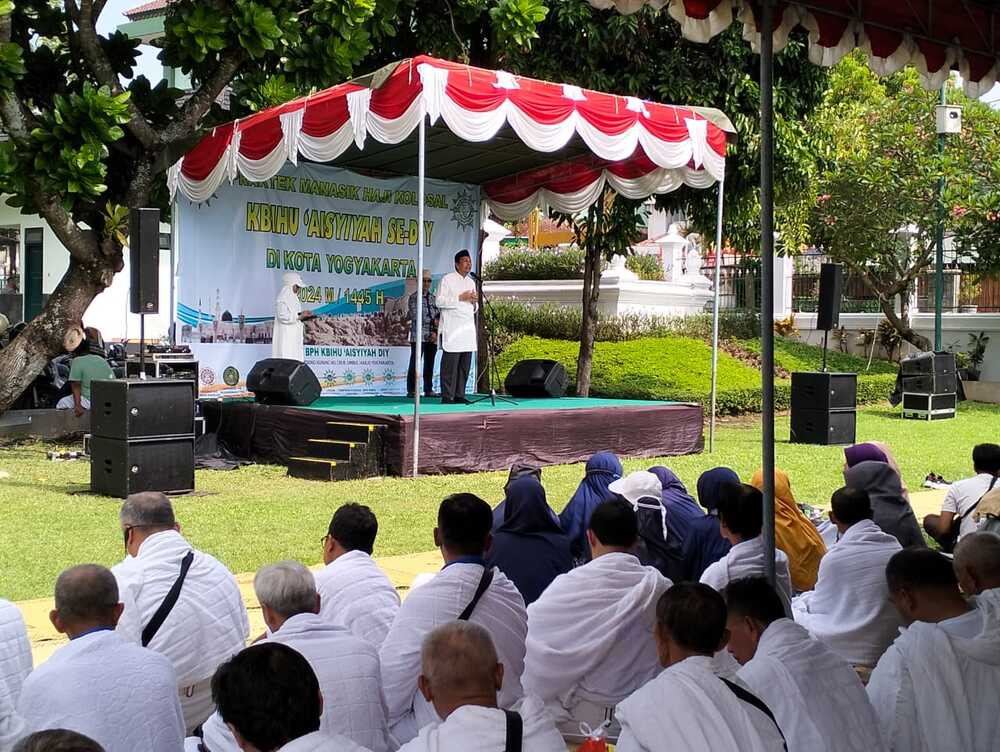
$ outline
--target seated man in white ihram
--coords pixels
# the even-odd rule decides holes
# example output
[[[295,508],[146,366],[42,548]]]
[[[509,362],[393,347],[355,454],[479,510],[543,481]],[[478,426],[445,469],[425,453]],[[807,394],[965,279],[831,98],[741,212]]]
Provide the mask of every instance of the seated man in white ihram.
[[[390,741],[382,691],[377,648],[355,636],[342,627],[331,624],[320,615],[320,597],[317,593],[312,572],[298,562],[286,561],[264,567],[255,576],[254,587],[268,631],[266,641],[283,643],[301,653],[312,666],[324,697],[321,729],[339,734],[375,752],[386,752],[395,746]],[[216,711],[202,727],[202,737],[210,752],[238,752],[236,741]],[[188,749],[197,750],[196,737],[188,738]]]
[[[1000,535],[984,531],[972,533],[964,537],[956,546],[953,564],[961,590],[968,596],[982,596],[1000,600]]]
[[[960,594],[950,559],[927,548],[902,550],[891,558],[885,573],[893,601],[908,626],[884,654],[873,671],[867,689],[889,749],[893,752],[940,752],[944,750],[996,751],[1000,734],[1000,715],[996,711],[996,698],[1000,696],[1000,599],[980,596],[971,603]]]
[[[465,621],[454,621],[435,628],[424,637],[421,653],[420,691],[442,720],[424,727],[417,737],[403,746],[399,752],[509,752],[516,749],[522,752],[564,752],[567,747],[540,700],[526,696],[513,710],[502,710],[497,703],[497,694],[502,684],[504,670],[489,634],[482,626]]]
[[[354,503],[348,503],[341,506],[334,514],[323,542],[323,560],[326,566],[315,573],[316,586],[321,598],[321,615],[332,623],[348,628],[354,635],[369,642],[377,648],[381,647],[399,609],[400,599],[392,583],[371,557],[378,528],[377,519],[369,507]]]
[[[381,669],[391,731],[400,744],[414,738],[423,726],[441,720],[418,688],[421,660],[421,645],[425,635],[439,625],[459,619],[479,624],[489,632],[504,668],[503,680],[498,699],[500,707],[510,708],[522,695],[520,677],[523,670],[527,619],[523,598],[512,582],[500,570],[486,568],[484,555],[491,538],[492,510],[486,502],[472,494],[460,493],[445,498],[439,508],[434,540],[440,548],[445,565],[430,581],[413,589],[404,601],[380,651]]]
[[[528,629],[523,684],[526,694],[542,698],[566,739],[578,743],[588,734],[582,724],[593,730],[608,720],[607,737],[613,741],[619,731],[614,719],[614,706],[659,673],[653,633],[658,599],[672,584],[654,568],[642,565],[634,553],[638,540],[637,515],[629,503],[620,499],[603,502],[595,508],[588,522],[587,538],[594,558],[586,564],[557,577],[528,609]]]
[[[736,677],[770,707],[790,749],[800,752],[880,752],[885,749],[876,715],[858,675],[845,660],[811,637],[805,629],[785,617],[783,602],[765,578],[747,578],[730,582],[724,592],[727,608],[728,649],[742,666]]]
[[[267,641],[251,646],[220,666],[212,681],[212,694],[220,715],[232,733],[240,749],[246,752],[370,752],[345,737],[320,728],[324,700],[317,678],[309,662],[297,650],[277,642]]]
[[[132,494],[122,505],[119,515],[127,557],[113,568],[125,608],[117,630],[122,638],[166,655],[174,666],[186,729],[190,733],[207,719],[214,709],[211,698],[211,678],[219,664],[243,648],[249,632],[248,618],[235,578],[229,570],[212,556],[194,549],[180,533],[169,498],[158,492]]]
[[[0,697],[5,697],[12,706],[16,706],[23,682],[32,669],[33,662],[31,648],[23,618],[17,606],[6,600],[0,599]]]
[[[302,309],[299,293],[304,284],[300,275],[294,272],[287,272],[282,277],[283,284],[275,303],[275,316],[272,334],[272,357],[304,362],[304,321],[316,316],[310,311]]]
[[[873,511],[866,490],[844,487],[832,494],[830,518],[838,530],[839,539],[821,560],[815,588],[794,598],[792,603],[793,619],[863,674],[867,674],[895,638],[902,623],[890,599],[885,577],[885,567],[889,559],[902,548],[895,536],[883,532],[873,520]]]
[[[777,752],[785,750],[784,740],[771,712],[763,702],[738,682],[730,681],[716,673],[712,656],[728,642],[726,627],[726,607],[722,595],[706,585],[698,583],[681,583],[670,588],[658,602],[655,635],[660,664],[665,668],[659,675],[618,705],[616,713],[622,729],[615,752]]]
[[[114,630],[123,608],[114,576],[104,567],[86,564],[66,569],[57,579],[55,589],[55,607],[50,616],[55,629],[69,637],[70,642],[60,648],[25,680],[17,710],[24,719],[27,732],[63,728],[80,732],[100,743],[107,752],[176,752],[183,748],[183,721],[177,693],[175,674],[169,661],[157,652],[126,643]]]
[[[762,534],[763,522],[763,497],[761,491],[747,484],[726,487],[726,492],[719,501],[720,534],[731,543],[732,547],[725,557],[708,566],[699,581],[721,592],[730,581],[743,578],[764,575],[765,554]],[[790,614],[791,584],[787,555],[776,547],[775,552],[775,568],[778,593],[785,605],[786,613]]]

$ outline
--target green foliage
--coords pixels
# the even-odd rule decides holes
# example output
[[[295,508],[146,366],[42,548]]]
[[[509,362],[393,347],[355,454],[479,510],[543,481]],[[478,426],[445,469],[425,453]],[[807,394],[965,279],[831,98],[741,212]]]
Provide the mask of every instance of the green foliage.
[[[775,337],[775,364],[788,372],[799,371],[819,371],[822,364],[822,349],[805,343],[781,337]],[[894,363],[873,358],[870,370],[867,359],[830,350],[827,356],[828,369],[834,372],[885,374],[895,375],[897,369]],[[759,338],[748,338],[739,342],[743,347],[759,355],[762,351]]]
[[[496,40],[499,46],[504,47],[510,45],[530,50],[532,40],[538,38],[537,27],[546,17],[548,10],[541,0],[500,0],[489,11],[489,17],[496,29]]]
[[[537,251],[523,250],[509,250],[502,252],[498,258],[485,266],[483,270],[483,277],[487,280],[552,280],[583,279],[584,253],[576,248],[572,248],[560,251],[541,250]]]
[[[658,258],[652,255],[640,254],[631,254],[626,259],[626,268],[633,272],[642,280],[663,281],[663,269]]]
[[[706,342],[685,337],[670,336],[617,342],[600,342],[595,346],[591,390],[592,396],[634,399],[657,399],[696,402],[707,405],[710,392],[711,348]],[[717,410],[721,416],[760,412],[762,401],[759,370],[720,350],[718,364]],[[571,382],[575,382],[577,342],[523,336],[511,344],[497,360],[498,369],[503,377],[517,361],[530,358],[552,358],[566,365]],[[858,373],[858,402],[862,404],[886,400],[895,385],[895,373],[890,364],[879,363],[869,374],[862,371],[867,361],[852,356],[830,352],[831,369]],[[775,361],[784,370],[819,370],[822,355],[819,348],[776,337]],[[790,380],[775,379],[775,405],[777,409],[788,409],[790,402]],[[747,342],[748,349],[759,348],[759,343]]]
[[[16,81],[24,75],[26,71],[20,47],[13,43],[0,44],[0,90],[8,90],[14,86]]]

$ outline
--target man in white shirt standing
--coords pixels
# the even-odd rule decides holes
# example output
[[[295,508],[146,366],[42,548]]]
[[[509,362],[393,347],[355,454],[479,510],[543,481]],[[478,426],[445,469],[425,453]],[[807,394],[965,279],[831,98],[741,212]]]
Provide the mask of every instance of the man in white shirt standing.
[[[1000,734],[1000,717],[990,699],[1000,696],[1000,601],[985,594],[968,602],[960,592],[951,561],[937,551],[910,548],[893,555],[885,571],[892,599],[907,627],[883,655],[872,674],[867,689],[890,752],[936,752],[940,750],[995,750]]]
[[[526,694],[542,699],[568,741],[574,741],[582,722],[594,728],[610,720],[609,738],[616,738],[619,726],[613,722],[616,705],[660,672],[653,635],[658,600],[672,583],[653,567],[642,565],[634,552],[639,542],[637,514],[627,500],[617,499],[598,504],[588,522],[587,538],[594,558],[586,564],[557,577],[529,608],[525,663],[522,681]]]
[[[221,665],[212,680],[212,694],[221,717],[244,752],[317,752],[333,750],[340,752],[370,752],[347,738],[330,731],[321,730],[321,717],[324,701],[316,675],[306,658],[289,646],[277,642],[267,641],[249,647]]]
[[[976,531],[977,525],[973,512],[973,508],[985,494],[997,484],[1000,473],[1000,445],[989,443],[983,443],[974,447],[972,454],[974,476],[954,482],[950,485],[943,501],[940,514],[929,514],[924,519],[924,530],[939,542],[947,536],[956,517],[962,518],[957,539]]]
[[[793,618],[812,635],[866,676],[897,635],[902,622],[891,600],[885,578],[885,568],[890,558],[902,549],[895,536],[883,532],[873,520],[873,511],[867,491],[845,487],[834,492],[831,499],[830,519],[837,527],[839,539],[827,552],[820,562],[818,578],[814,589],[795,597],[792,603]]]
[[[421,651],[420,691],[443,721],[424,726],[417,737],[403,746],[399,752],[465,752],[473,749],[488,752],[508,750],[507,739],[524,752],[565,752],[566,745],[538,698],[524,698],[512,712],[498,707],[497,696],[503,681],[504,666],[500,663],[490,634],[481,626],[465,621],[454,621],[435,628],[424,638]]]
[[[69,637],[69,643],[61,647],[24,681],[18,709],[25,721],[27,732],[63,728],[83,733],[98,742],[107,752],[176,752],[183,748],[183,722],[174,672],[169,660],[156,652],[126,643],[114,630],[123,610],[115,577],[103,566],[84,564],[65,570],[56,581],[51,621],[56,629]]]
[[[472,355],[477,350],[477,335],[475,316],[478,306],[478,297],[475,284],[470,275],[472,263],[468,250],[463,249],[454,255],[455,271],[444,276],[439,284],[436,303],[441,312],[440,327],[440,342],[442,351],[441,368],[441,404],[469,403],[465,396]]]
[[[730,582],[724,592],[727,609],[728,649],[742,666],[736,676],[772,710],[790,749],[799,752],[881,752],[884,748],[876,716],[859,677],[849,664],[821,643],[810,637],[807,631],[786,617],[781,600],[765,578],[755,577]]]
[[[321,598],[321,615],[330,622],[344,627],[378,648],[382,645],[400,606],[400,599],[392,583],[371,557],[378,529],[377,519],[369,507],[354,503],[348,503],[341,506],[334,514],[323,542],[323,561],[326,566],[315,573],[316,586]]]
[[[210,681],[218,665],[243,648],[250,629],[247,614],[234,575],[212,556],[194,549],[179,532],[170,500],[161,492],[146,492],[129,496],[120,509],[119,516],[127,557],[113,568],[125,610],[116,628],[122,638],[164,654],[174,665],[187,732],[191,732],[206,720],[213,711]],[[175,602],[169,606],[168,595],[179,581],[180,585]]]

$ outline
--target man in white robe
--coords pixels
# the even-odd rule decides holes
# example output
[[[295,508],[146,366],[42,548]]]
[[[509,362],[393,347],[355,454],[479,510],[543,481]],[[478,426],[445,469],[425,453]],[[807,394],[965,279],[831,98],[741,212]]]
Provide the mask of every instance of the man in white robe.
[[[499,696],[500,707],[508,708],[522,696],[520,679],[524,664],[527,617],[523,599],[514,584],[498,569],[487,569],[483,555],[490,543],[493,511],[486,502],[470,493],[448,496],[440,505],[433,539],[441,551],[446,566],[429,581],[412,590],[403,603],[380,651],[383,690],[386,698],[391,732],[400,743],[411,740],[423,726],[440,719],[420,692],[418,686],[421,644],[425,635],[437,626],[464,616],[489,631],[504,669],[503,682]]]
[[[763,497],[760,490],[746,484],[741,484],[738,492],[721,499],[718,508],[720,523],[720,534],[731,543],[731,549],[723,558],[708,566],[702,574],[700,582],[708,585],[721,592],[730,581],[744,578],[764,575],[765,558],[763,538],[761,534],[763,523]],[[776,547],[775,552],[775,567],[778,593],[785,605],[786,613],[790,613],[790,607],[792,590],[787,555]]]
[[[453,621],[437,627],[426,635],[422,643],[419,685],[422,695],[442,720],[424,726],[416,738],[403,745],[400,752],[505,752],[508,733],[515,734],[517,725],[521,726],[520,749],[524,752],[565,752],[565,742],[538,698],[526,697],[509,712],[497,706],[497,694],[503,682],[504,666],[500,663],[491,636],[482,626],[465,621]]]
[[[771,709],[790,749],[799,752],[880,752],[885,749],[876,716],[860,679],[852,667],[823,644],[811,638],[806,630],[785,616],[781,598],[763,577],[731,581],[724,592],[727,608],[728,649],[742,666],[736,676]]]
[[[16,742],[26,734],[24,722],[11,700],[9,694],[0,683],[0,752],[10,752]]]
[[[208,718],[213,710],[210,683],[217,666],[243,648],[249,632],[248,617],[234,576],[224,565],[208,554],[195,550],[179,531],[169,499],[157,491],[130,495],[121,508],[119,516],[127,557],[113,568],[125,608],[117,630],[122,639],[142,645],[144,632],[180,575],[183,562],[190,552],[192,557],[176,603],[146,646],[167,656],[174,666],[187,730],[191,732]]]
[[[986,531],[972,533],[964,537],[955,548],[953,564],[962,592],[969,596],[978,595],[991,590],[1000,591],[1000,535]]]
[[[356,636],[369,642],[377,648],[381,647],[399,609],[400,599],[390,580],[371,558],[378,527],[377,520],[369,507],[354,503],[349,503],[341,506],[334,514],[323,542],[323,559],[326,566],[315,573],[316,586],[321,598],[321,615],[332,623],[346,628]]]
[[[867,689],[890,752],[939,752],[943,750],[996,750],[1000,738],[1000,714],[996,713],[995,698],[1000,697],[1000,598],[995,590],[984,592],[970,603],[961,595],[951,562],[943,555],[929,549],[905,549],[891,558],[885,573],[894,603],[908,626],[883,655],[872,674]]]
[[[477,350],[477,333],[475,319],[478,303],[478,297],[475,284],[470,275],[472,264],[469,252],[463,249],[454,256],[455,271],[444,276],[439,284],[436,303],[441,313],[439,332],[442,353],[440,379],[442,404],[469,402],[465,396],[472,355]]]
[[[113,630],[123,611],[115,578],[109,570],[96,565],[80,565],[64,571],[58,578],[55,587],[55,607],[49,616],[55,628],[69,637],[70,642],[57,650],[25,680],[17,709],[24,719],[27,732],[59,728],[71,729],[90,737],[102,745],[106,752],[176,752],[182,748],[184,728],[174,672],[169,660],[156,652],[127,643]]]
[[[665,668],[660,674],[619,704],[616,713],[622,729],[616,748],[617,752],[764,752],[778,752],[786,749],[781,732],[763,702],[740,684],[726,680],[713,670],[713,654],[726,644],[726,607],[721,595],[708,586],[698,583],[681,583],[672,587],[662,596],[657,608],[657,625],[654,631],[660,664]]]
[[[315,316],[311,311],[302,309],[299,293],[304,284],[301,276],[293,271],[283,274],[283,284],[275,303],[275,316],[272,337],[272,357],[304,361],[304,321]]]
[[[23,682],[32,669],[33,662],[31,648],[23,618],[18,607],[9,601],[0,599],[0,696],[5,696],[12,706],[16,706]]]
[[[254,587],[268,631],[267,642],[278,642],[289,646],[306,658],[316,675],[324,700],[320,730],[339,734],[374,752],[386,752],[394,747],[390,740],[382,691],[377,648],[326,620],[320,615],[320,597],[317,593],[312,573],[299,562],[287,561],[261,568],[255,577]],[[204,723],[203,734],[205,745],[213,752],[239,752],[236,741],[217,711]]]
[[[321,728],[321,717],[324,701],[316,675],[307,659],[294,649],[278,642],[269,640],[249,647],[220,666],[212,681],[212,692],[219,714],[242,750],[251,752],[370,752],[344,736]]]
[[[830,519],[837,527],[840,537],[820,562],[817,582],[814,590],[799,595],[792,602],[793,618],[812,635],[853,666],[866,672],[872,668],[896,636],[902,623],[890,599],[884,569],[889,559],[902,548],[895,536],[883,532],[873,520],[873,511],[866,490],[844,487],[832,494]]]
[[[628,502],[620,499],[603,502],[594,509],[588,522],[587,538],[594,557],[590,562],[557,577],[528,609],[528,628],[523,682],[525,693],[542,699],[567,740],[579,741],[581,722],[594,729],[606,720],[612,722],[607,735],[613,741],[619,729],[613,720],[616,705],[660,672],[653,634],[658,600],[672,583],[653,567],[642,565],[634,552],[639,538],[636,512]]]

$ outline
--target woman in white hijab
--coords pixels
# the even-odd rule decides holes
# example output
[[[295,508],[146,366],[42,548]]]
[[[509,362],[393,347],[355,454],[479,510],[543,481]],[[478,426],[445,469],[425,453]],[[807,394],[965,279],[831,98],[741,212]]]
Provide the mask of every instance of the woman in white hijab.
[[[272,340],[272,357],[304,361],[304,332],[303,321],[316,316],[311,311],[303,310],[298,295],[299,289],[305,285],[299,273],[289,272],[282,275],[283,286],[278,295],[275,306],[275,316]]]

